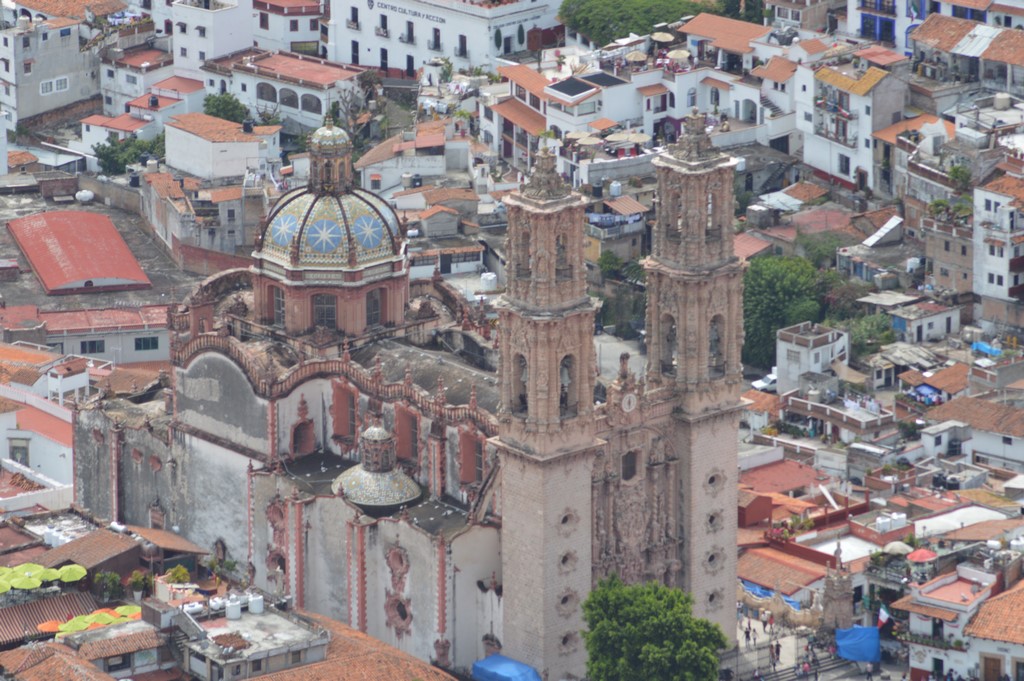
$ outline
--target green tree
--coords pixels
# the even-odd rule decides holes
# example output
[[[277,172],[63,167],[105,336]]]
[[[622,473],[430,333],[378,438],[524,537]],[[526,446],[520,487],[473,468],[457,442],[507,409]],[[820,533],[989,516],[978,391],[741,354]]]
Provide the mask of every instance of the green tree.
[[[100,143],[93,146],[93,151],[99,163],[101,172],[108,175],[118,175],[124,173],[128,164],[138,162],[142,154],[148,154],[159,158],[164,156],[164,135],[162,133],[155,138],[149,141],[132,138],[121,140],[110,138],[107,143]]]
[[[694,15],[704,12],[723,13],[718,4],[704,4],[690,0],[563,0],[558,16],[566,26],[579,32],[598,45],[603,45],[617,38],[625,37],[631,32],[642,35],[650,32],[653,24],[677,21],[681,16]]]
[[[851,237],[844,238],[834,232],[822,232],[811,234],[799,234],[796,240],[796,245],[802,249],[804,256],[816,267],[831,267],[835,264],[836,251],[840,246],[848,245],[855,240]]]
[[[208,115],[238,123],[242,122],[249,117],[248,108],[231,93],[224,93],[222,94],[214,94],[206,96],[203,103],[203,111]]]
[[[820,317],[816,271],[808,260],[798,257],[765,257],[753,259],[744,276],[744,317],[745,339],[743,354],[744,361],[758,367],[770,367],[774,362],[775,356],[776,332],[779,328],[805,321],[819,321]]]
[[[855,359],[877,352],[881,346],[895,341],[895,334],[891,327],[891,318],[883,313],[868,315],[850,320],[846,326],[850,336],[851,353]]]
[[[584,618],[588,628],[583,634],[588,654],[587,674],[591,681],[711,681],[717,679],[719,663],[717,652],[727,646],[727,640],[718,625],[692,615],[692,598],[688,593],[652,582],[644,585],[626,585],[615,575],[599,583],[584,603]]]
[[[948,171],[948,176],[950,180],[954,185],[958,192],[964,192],[970,188],[972,178],[970,169],[963,165],[952,165]]]
[[[597,261],[598,266],[603,276],[608,277],[618,276],[624,264],[622,259],[612,251],[607,250],[602,252]]]

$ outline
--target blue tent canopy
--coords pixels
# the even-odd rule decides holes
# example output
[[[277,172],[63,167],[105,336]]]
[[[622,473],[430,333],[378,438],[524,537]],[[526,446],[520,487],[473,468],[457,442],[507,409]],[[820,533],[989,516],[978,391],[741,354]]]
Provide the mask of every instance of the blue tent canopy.
[[[850,629],[836,629],[835,635],[837,650],[837,655],[841,658],[853,661],[866,662],[880,662],[880,644],[879,629],[875,627],[856,626]]]
[[[762,586],[746,580],[741,580],[744,589],[753,595],[758,598],[770,598],[774,595],[774,591]],[[801,603],[797,600],[788,596],[783,595],[782,598],[790,607],[797,611],[801,611]]]
[[[476,681],[541,681],[541,677],[535,669],[525,664],[503,656],[498,653],[487,657],[474,663],[472,671],[472,678]]]

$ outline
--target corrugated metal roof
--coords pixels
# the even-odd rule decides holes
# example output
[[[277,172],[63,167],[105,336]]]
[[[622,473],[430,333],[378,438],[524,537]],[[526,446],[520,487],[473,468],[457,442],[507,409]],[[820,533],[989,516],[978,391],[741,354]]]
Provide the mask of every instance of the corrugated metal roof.
[[[952,51],[955,54],[970,57],[980,57],[984,51],[988,48],[994,38],[1004,30],[998,27],[981,24],[976,24],[974,28],[956,44]]]
[[[7,607],[0,610],[0,646],[23,641],[26,637],[26,633],[35,634],[40,623],[50,620],[66,620],[78,615],[87,614],[96,609],[97,604],[90,594],[79,592],[70,592],[55,597],[42,599],[29,603]]]

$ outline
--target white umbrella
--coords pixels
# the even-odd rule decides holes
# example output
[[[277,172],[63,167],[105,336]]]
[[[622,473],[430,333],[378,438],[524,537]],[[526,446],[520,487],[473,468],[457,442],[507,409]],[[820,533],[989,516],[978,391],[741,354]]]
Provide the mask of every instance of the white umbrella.
[[[681,60],[688,59],[691,55],[690,51],[683,49],[673,49],[667,53],[667,57],[671,59],[677,60]]]
[[[625,132],[617,132],[609,135],[604,139],[610,142],[625,142],[629,141],[630,134]]]
[[[567,133],[563,136],[567,139],[576,140],[591,136],[588,131],[580,130],[575,130]]]
[[[642,62],[647,60],[647,54],[641,51],[637,50],[633,50],[625,55],[625,60],[632,62]]]
[[[907,555],[913,551],[912,547],[901,541],[893,541],[886,544],[883,549],[883,553],[890,555]]]
[[[584,146],[597,146],[602,144],[603,140],[599,138],[593,137],[587,137],[582,139],[578,140],[577,144]]]
[[[627,141],[639,144],[643,144],[651,140],[651,136],[647,134],[643,133],[630,133],[627,138]]]
[[[668,33],[664,32],[656,32],[651,35],[651,39],[655,41],[655,42],[670,43],[676,40],[676,37]]]

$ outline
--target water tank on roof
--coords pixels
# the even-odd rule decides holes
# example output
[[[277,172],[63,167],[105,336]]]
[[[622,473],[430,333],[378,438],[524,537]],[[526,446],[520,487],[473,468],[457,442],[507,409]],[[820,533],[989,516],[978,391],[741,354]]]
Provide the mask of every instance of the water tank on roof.
[[[158,171],[159,167],[159,163],[158,159],[154,158],[150,158],[146,163],[145,170],[146,173],[153,173]]]
[[[132,173],[129,177],[129,186],[135,188],[140,187],[140,178],[138,173]]]
[[[407,189],[412,188],[412,180],[413,176],[411,172],[404,172],[401,176],[401,184],[403,188]]]
[[[154,109],[159,107],[159,99],[157,95],[151,95],[149,98],[149,107]]]
[[[904,513],[892,513],[891,516],[892,523],[891,524],[892,529],[895,529],[905,527],[907,524],[907,515]]]
[[[236,599],[232,598],[226,605],[226,618],[229,620],[239,620],[241,617],[241,603]]]
[[[264,612],[264,597],[260,594],[251,594],[249,601],[249,612],[252,614],[260,614]]]
[[[497,290],[497,275],[492,272],[482,272],[480,278],[480,290],[486,292]]]
[[[423,186],[423,182],[422,175],[418,173],[412,175],[412,188],[418,188]]]
[[[622,195],[622,187],[621,182],[617,181],[612,181],[609,186],[609,196],[614,198]]]
[[[250,119],[245,119],[242,124],[242,131],[245,133],[252,133],[254,128],[254,122]]]
[[[1024,538],[1017,538],[1010,541],[1010,549],[1014,551],[1020,552],[1024,552]]]
[[[603,184],[595,183],[592,189],[592,194],[593,198],[599,199],[603,197]]]
[[[876,520],[876,527],[877,531],[882,533],[887,532],[892,529],[892,520],[890,516],[884,514],[878,516]]]
[[[987,548],[993,550],[997,550],[1001,549],[1002,545],[999,540],[989,540],[985,543]]]
[[[993,101],[993,108],[997,110],[1004,111],[1010,109],[1011,98],[1010,94],[1005,92],[994,94]]]

